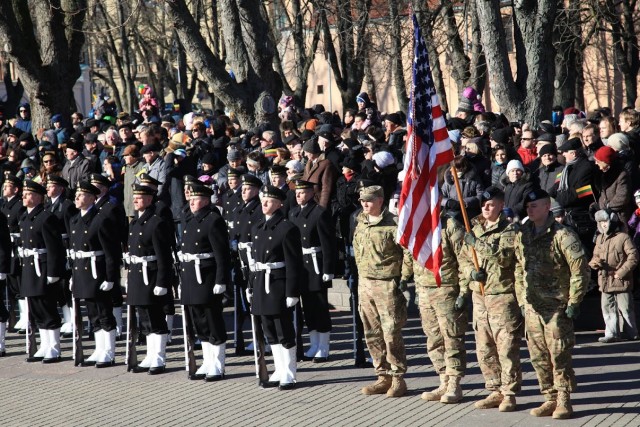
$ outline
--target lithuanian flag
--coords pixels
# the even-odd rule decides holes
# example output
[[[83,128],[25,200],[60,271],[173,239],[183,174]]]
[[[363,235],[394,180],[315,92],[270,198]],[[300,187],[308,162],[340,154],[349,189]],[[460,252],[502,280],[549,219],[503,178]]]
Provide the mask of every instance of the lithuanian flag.
[[[555,181],[555,183],[559,183],[561,179],[561,176],[562,172],[561,172],[557,174]]]
[[[592,196],[594,195],[591,185],[585,185],[585,186],[578,188],[576,191],[578,198],[582,198]]]

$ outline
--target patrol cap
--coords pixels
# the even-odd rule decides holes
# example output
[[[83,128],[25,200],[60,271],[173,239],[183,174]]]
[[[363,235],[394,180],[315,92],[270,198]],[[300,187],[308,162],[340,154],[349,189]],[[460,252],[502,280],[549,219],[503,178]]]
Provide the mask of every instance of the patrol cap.
[[[287,170],[288,169],[284,166],[278,165],[274,165],[270,168],[270,172],[272,176],[286,176]]]
[[[244,168],[229,168],[227,173],[227,177],[230,178],[238,178],[242,176],[245,172]]]
[[[199,183],[194,183],[190,185],[191,189],[191,194],[190,192],[191,197],[197,196],[200,197],[200,196],[205,197],[210,197],[212,196],[214,192],[212,188],[206,185]]]
[[[147,185],[134,184],[133,193],[135,195],[156,195],[157,191],[157,189]]]
[[[531,202],[546,199],[550,199],[550,198],[549,194],[545,191],[541,189],[535,189],[531,191],[526,195],[524,203],[525,207],[527,206],[528,202]]]
[[[23,184],[22,180],[17,177],[16,176],[11,174],[7,174],[4,178],[4,182],[6,183],[8,182],[15,186],[19,188],[22,188]]]
[[[362,188],[359,193],[359,200],[364,201],[372,201],[376,199],[376,198],[380,198],[384,197],[384,193],[382,187],[378,185],[373,185]]]
[[[313,189],[315,185],[315,183],[309,181],[301,180],[296,180],[295,183],[295,188],[296,190],[301,189]]]
[[[62,176],[56,175],[51,174],[47,176],[46,184],[50,184],[49,183],[58,185],[64,187],[68,187],[69,185],[68,181],[61,177]]]
[[[582,149],[582,143],[580,139],[578,138],[571,138],[558,148],[558,151],[563,152],[574,150]]]
[[[162,183],[156,179],[152,177],[147,173],[144,173],[139,176],[139,180],[141,184],[147,186],[153,187],[156,191],[158,187]]]
[[[266,185],[262,187],[261,192],[261,197],[264,198],[273,198],[278,200],[283,201],[287,198],[285,192],[278,188],[274,186],[270,185]]]
[[[481,205],[490,200],[504,200],[504,192],[499,188],[495,186],[490,186],[480,195],[480,201]]]
[[[109,179],[105,176],[101,174],[95,173],[93,173],[89,175],[89,182],[93,185],[101,185],[105,187],[109,187],[110,183]]]
[[[32,180],[25,180],[23,186],[23,192],[33,192],[41,195],[45,195],[46,193],[46,189],[41,184],[37,183]]]
[[[360,191],[364,188],[375,185],[375,181],[367,179],[362,179],[358,182],[357,186],[357,190]]]
[[[250,174],[245,174],[243,175],[242,176],[242,184],[244,185],[248,185],[256,187],[261,188],[263,184],[261,180],[255,176]]]
[[[90,194],[96,196],[100,194],[100,190],[88,181],[80,181],[77,186],[76,189],[76,193],[85,193]]]

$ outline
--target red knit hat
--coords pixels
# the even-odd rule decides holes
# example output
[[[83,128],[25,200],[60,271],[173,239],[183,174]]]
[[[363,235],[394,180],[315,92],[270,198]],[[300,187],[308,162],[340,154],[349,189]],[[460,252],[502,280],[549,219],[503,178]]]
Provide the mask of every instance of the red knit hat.
[[[616,157],[616,151],[609,146],[603,146],[596,151],[594,155],[595,159],[610,165]]]

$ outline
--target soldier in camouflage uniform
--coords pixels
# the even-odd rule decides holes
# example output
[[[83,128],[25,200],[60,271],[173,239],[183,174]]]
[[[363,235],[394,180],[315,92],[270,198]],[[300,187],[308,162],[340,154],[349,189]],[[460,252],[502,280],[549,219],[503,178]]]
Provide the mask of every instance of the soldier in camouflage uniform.
[[[442,284],[438,287],[435,276],[431,271],[414,262],[413,271],[419,308],[424,332],[427,337],[427,348],[428,354],[440,379],[440,385],[435,391],[422,393],[421,398],[428,401],[439,401],[443,403],[458,403],[462,398],[460,379],[464,376],[466,367],[466,353],[464,339],[467,326],[467,313],[465,309],[468,287],[468,280],[463,280],[459,285],[459,266],[457,258],[463,246],[464,227],[453,218],[443,216],[441,220],[443,257],[440,271]]]
[[[400,282],[406,283],[409,276],[410,254],[395,242],[397,226],[395,217],[382,207],[384,202],[382,186],[371,186],[363,188],[360,192],[360,200],[363,210],[358,216],[353,241],[354,254],[360,277],[358,293],[359,297],[359,310],[364,326],[366,343],[373,360],[374,368],[378,377],[377,382],[362,389],[364,395],[385,394],[389,397],[402,397],[406,392],[407,388],[403,377],[407,369],[406,354],[402,331],[407,319],[406,299],[400,289]]]
[[[552,416],[556,419],[568,419],[573,413],[570,401],[570,392],[576,388],[575,374],[572,367],[571,350],[575,343],[573,320],[578,316],[580,304],[585,294],[590,277],[587,260],[583,246],[577,234],[571,229],[556,222],[550,212],[550,197],[544,190],[534,190],[526,196],[525,205],[529,219],[521,228],[515,242],[517,260],[516,269],[516,289],[518,301],[525,316],[525,327],[527,335],[527,344],[545,402],[538,408],[531,410],[533,416]]]
[[[502,413],[516,410],[515,394],[521,390],[522,376],[519,350],[523,329],[523,320],[515,294],[515,259],[514,242],[516,230],[502,212],[504,205],[504,194],[499,188],[491,186],[481,194],[481,214],[472,220],[472,231],[464,236],[465,244],[460,261],[462,265],[462,277],[471,279],[470,287],[473,292],[473,320],[476,337],[476,347],[479,364],[485,380],[485,388],[491,392],[488,397],[475,403],[476,408],[485,409],[498,407]],[[472,262],[471,246],[475,249],[480,269],[476,270]],[[480,287],[484,285],[484,295]]]

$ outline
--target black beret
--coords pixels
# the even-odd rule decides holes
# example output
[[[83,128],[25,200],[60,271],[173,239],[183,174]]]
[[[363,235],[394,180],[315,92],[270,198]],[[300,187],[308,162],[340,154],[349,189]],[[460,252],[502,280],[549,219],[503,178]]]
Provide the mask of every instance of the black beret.
[[[392,114],[387,114],[384,119],[385,120],[393,123],[399,126],[402,125],[402,121],[399,114],[395,113],[390,113]]]
[[[539,158],[546,154],[551,154],[556,155],[558,154],[557,149],[554,143],[549,143],[551,144],[546,144],[541,147],[538,151]]]
[[[499,188],[495,186],[489,186],[481,195],[480,200],[481,204],[485,204],[483,203],[490,200],[498,199],[496,200],[504,200],[504,192]]]
[[[531,191],[526,195],[524,203],[526,208],[527,203],[530,202],[545,199],[550,199],[550,198],[549,194],[545,191],[541,189],[535,189]]]

